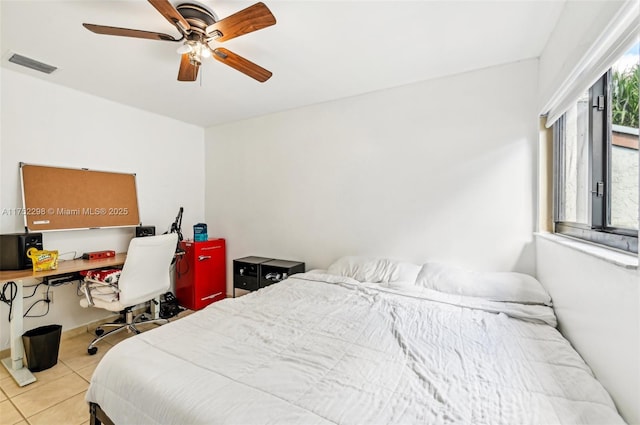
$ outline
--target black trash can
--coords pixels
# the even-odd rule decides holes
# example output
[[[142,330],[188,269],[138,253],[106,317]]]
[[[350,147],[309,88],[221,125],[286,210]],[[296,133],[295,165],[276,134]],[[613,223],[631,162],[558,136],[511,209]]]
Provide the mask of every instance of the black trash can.
[[[22,337],[25,355],[27,362],[27,366],[30,371],[36,372],[48,369],[57,364],[60,342],[62,325],[46,325],[25,332]]]

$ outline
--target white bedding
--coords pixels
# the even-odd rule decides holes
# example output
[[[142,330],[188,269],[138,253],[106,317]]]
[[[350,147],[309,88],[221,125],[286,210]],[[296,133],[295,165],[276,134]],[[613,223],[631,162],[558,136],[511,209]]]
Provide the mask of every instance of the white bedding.
[[[116,424],[410,424],[414,423],[533,424],[579,423],[610,424],[623,423],[606,391],[566,340],[554,329],[555,318],[550,307],[485,301],[429,291],[361,284],[351,278],[305,273],[239,298],[220,301],[187,317],[129,339],[112,348],[101,361],[92,378],[86,400],[98,403]]]

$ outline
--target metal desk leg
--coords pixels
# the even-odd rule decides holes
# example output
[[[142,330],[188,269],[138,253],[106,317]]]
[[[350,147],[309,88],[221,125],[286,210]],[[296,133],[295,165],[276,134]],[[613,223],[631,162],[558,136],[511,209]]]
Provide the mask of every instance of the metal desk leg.
[[[150,301],[151,320],[155,320],[160,319],[159,313],[160,311],[160,296],[159,296]]]
[[[22,341],[23,327],[23,288],[21,280],[14,281],[17,287],[16,296],[12,304],[12,316],[10,324],[10,345],[11,357],[2,359],[2,363],[20,387],[24,386],[36,381],[35,377],[28,369],[23,366],[24,349]]]

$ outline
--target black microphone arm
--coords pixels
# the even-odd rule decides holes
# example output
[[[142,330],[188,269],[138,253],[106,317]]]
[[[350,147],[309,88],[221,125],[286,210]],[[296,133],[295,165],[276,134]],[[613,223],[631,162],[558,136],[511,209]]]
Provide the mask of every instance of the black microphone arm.
[[[183,207],[180,207],[178,214],[176,217],[175,221],[172,223],[170,233],[177,233],[178,235],[178,240],[181,241],[183,240],[183,237],[181,228],[183,212]]]

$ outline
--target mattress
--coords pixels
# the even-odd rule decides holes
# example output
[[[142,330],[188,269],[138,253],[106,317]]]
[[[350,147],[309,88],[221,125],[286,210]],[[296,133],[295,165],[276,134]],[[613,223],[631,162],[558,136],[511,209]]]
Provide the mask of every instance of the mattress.
[[[622,423],[611,398],[578,354],[556,329],[554,311],[547,306],[497,302],[425,291],[396,290],[380,285],[362,283],[349,278],[317,273],[303,273],[240,298],[223,300],[181,319],[123,341],[106,353],[94,372],[86,400],[98,404],[116,424],[439,424],[456,423],[491,424]]]

